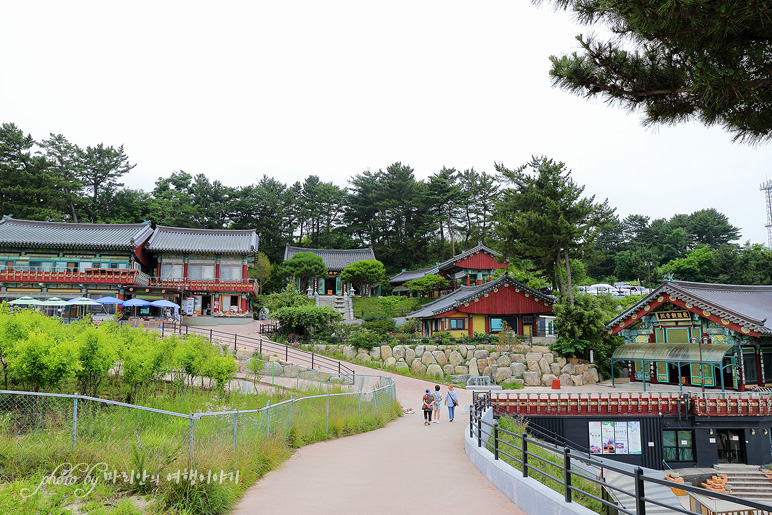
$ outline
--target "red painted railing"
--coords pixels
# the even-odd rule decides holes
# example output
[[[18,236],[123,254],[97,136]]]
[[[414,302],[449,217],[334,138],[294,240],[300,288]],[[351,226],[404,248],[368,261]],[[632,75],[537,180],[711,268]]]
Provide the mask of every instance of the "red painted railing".
[[[584,415],[666,415],[689,414],[703,416],[767,416],[772,414],[772,396],[755,394],[745,395],[735,394],[699,396],[692,394],[685,398],[676,393],[612,394],[601,393],[581,394],[510,394],[502,393],[492,395],[491,404],[497,411],[512,415],[534,416],[539,415],[559,416]]]
[[[72,283],[95,284],[130,285],[147,286],[151,278],[146,274],[137,270],[104,268],[91,268],[83,270],[75,269],[70,269],[58,271],[54,270],[14,269],[7,268],[0,271],[0,282],[14,282],[18,283],[27,282],[50,283]]]
[[[182,289],[188,292],[198,291],[217,292],[246,292],[258,294],[258,284],[252,279],[211,279],[169,278],[152,277],[150,280],[150,286],[168,288]]]

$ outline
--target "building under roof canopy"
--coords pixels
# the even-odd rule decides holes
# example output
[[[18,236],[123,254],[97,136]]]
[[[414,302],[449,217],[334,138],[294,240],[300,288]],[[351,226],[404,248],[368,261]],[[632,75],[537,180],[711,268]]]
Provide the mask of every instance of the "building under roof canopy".
[[[247,255],[258,253],[258,236],[254,230],[226,230],[181,228],[161,226],[157,226],[147,245],[147,249],[152,253],[163,252],[196,253],[201,254],[215,254],[222,253]]]
[[[6,216],[0,222],[0,246],[20,248],[65,248],[112,249],[131,250],[142,245],[154,232],[149,224],[91,224],[18,220]]]
[[[329,272],[340,272],[349,265],[359,261],[376,259],[372,248],[348,249],[318,249],[297,247],[286,245],[284,259],[285,261],[291,258],[296,254],[302,252],[309,252],[321,257]]]

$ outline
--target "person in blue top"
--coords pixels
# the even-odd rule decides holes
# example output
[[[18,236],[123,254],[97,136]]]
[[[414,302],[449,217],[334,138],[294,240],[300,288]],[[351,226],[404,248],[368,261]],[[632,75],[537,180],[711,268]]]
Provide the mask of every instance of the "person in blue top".
[[[455,408],[458,404],[458,398],[453,386],[449,384],[448,391],[445,397],[445,403],[448,408],[449,416],[449,420],[451,423],[454,419],[454,412]]]

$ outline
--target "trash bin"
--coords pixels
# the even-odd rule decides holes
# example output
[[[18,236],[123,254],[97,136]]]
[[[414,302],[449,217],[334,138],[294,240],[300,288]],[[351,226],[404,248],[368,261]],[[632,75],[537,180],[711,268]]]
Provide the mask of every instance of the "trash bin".
[[[558,378],[554,378],[552,381],[552,389],[560,389],[560,381]]]

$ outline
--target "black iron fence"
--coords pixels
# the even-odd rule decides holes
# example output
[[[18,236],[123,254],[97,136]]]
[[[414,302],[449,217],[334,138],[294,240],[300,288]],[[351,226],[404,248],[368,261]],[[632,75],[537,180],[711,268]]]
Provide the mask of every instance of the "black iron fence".
[[[506,457],[510,461],[518,464],[524,478],[537,474],[539,481],[549,485],[549,481],[541,481],[545,478],[562,487],[565,503],[574,502],[574,494],[579,494],[600,504],[603,508],[603,513],[622,513],[632,515],[644,515],[647,509],[664,509],[670,512],[691,515],[722,512],[746,515],[772,515],[772,505],[762,503],[685,484],[678,483],[645,475],[642,467],[637,467],[632,471],[623,467],[609,464],[607,459],[602,461],[584,451],[557,443],[548,443],[544,440],[556,440],[548,435],[537,436],[526,430],[521,434],[501,428],[495,418],[492,423],[485,421],[483,415],[492,408],[490,392],[478,394],[470,408],[469,438],[476,439],[478,448],[484,447],[492,453],[494,461]],[[647,494],[656,485],[670,489],[675,488],[697,495],[702,499],[693,504],[700,511],[695,511],[663,502]],[[613,472],[632,480],[633,490],[625,489],[606,481],[603,475]],[[586,484],[597,485],[600,496],[575,484],[575,478],[581,478]],[[719,500],[733,504],[719,509],[704,503],[705,498],[714,504]],[[543,449],[558,460],[545,459],[544,453],[537,454],[533,449]],[[550,469],[558,469],[557,475],[550,474]]]
[[[210,342],[231,346],[235,352],[239,350],[249,350],[259,353],[264,356],[275,356],[286,361],[304,365],[316,370],[330,371],[340,374],[346,373],[353,374],[353,370],[339,361],[310,351],[302,350],[291,345],[272,341],[261,336],[255,337],[235,334],[204,327],[182,325],[175,322],[164,322],[160,328],[162,337],[168,334],[195,334],[207,338]]]

